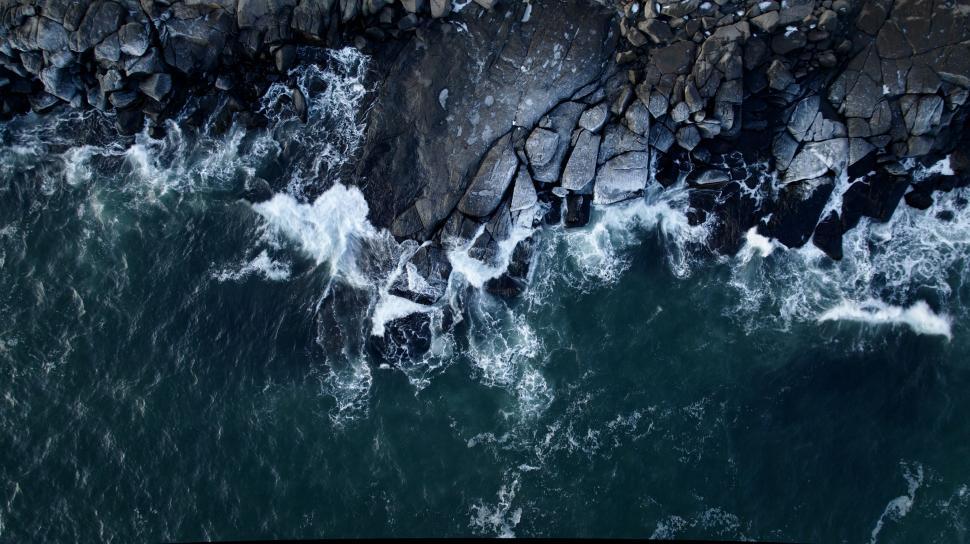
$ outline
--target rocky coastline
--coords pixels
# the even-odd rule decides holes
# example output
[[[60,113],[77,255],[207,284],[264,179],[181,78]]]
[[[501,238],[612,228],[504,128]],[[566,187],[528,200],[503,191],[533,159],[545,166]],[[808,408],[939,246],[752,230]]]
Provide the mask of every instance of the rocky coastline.
[[[546,224],[585,225],[592,205],[607,206],[637,197],[651,184],[686,186],[690,195],[689,222],[710,225],[709,250],[727,255],[737,252],[750,228],[791,248],[814,244],[834,260],[842,257],[841,238],[864,217],[886,222],[900,204],[927,209],[935,193],[970,183],[970,156],[965,149],[970,79],[970,2],[934,0],[675,0],[600,4],[585,0],[429,0],[301,0],[123,1],[7,0],[0,2],[0,117],[63,107],[94,108],[114,116],[120,134],[163,133],[165,120],[184,110],[187,96],[230,97],[202,102],[197,116],[260,125],[252,105],[270,83],[281,81],[316,48],[352,44],[375,57],[374,90],[365,140],[348,178],[367,198],[373,223],[399,238],[424,241],[390,292],[425,305],[442,298],[450,271],[446,250],[460,246],[487,265],[503,261],[509,268],[485,288],[511,296],[525,288],[531,240],[514,238],[517,228]],[[917,164],[940,164],[933,175],[915,181],[909,174]],[[843,193],[839,208],[826,209],[835,190]],[[295,89],[292,106],[305,112],[302,95]]]

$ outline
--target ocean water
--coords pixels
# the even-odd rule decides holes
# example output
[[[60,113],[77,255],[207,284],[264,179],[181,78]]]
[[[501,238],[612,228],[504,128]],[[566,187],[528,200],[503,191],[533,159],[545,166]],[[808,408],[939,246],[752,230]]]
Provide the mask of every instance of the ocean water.
[[[304,66],[293,72],[310,101],[310,123],[301,125],[286,104],[286,87],[272,87],[263,101],[268,129],[195,130],[173,120],[164,139],[118,140],[108,119],[76,111],[23,117],[0,126],[0,542],[104,542],[357,536],[584,536],[758,539],[827,542],[966,542],[970,537],[970,269],[970,193],[941,194],[930,211],[901,208],[888,224],[863,223],[845,237],[845,260],[834,264],[812,248],[790,251],[752,231],[738,256],[715,258],[700,250],[708,228],[686,224],[684,189],[650,190],[641,200],[594,210],[592,223],[583,229],[517,227],[512,241],[532,236],[536,252],[526,293],[513,301],[495,298],[479,288],[502,269],[478,264],[459,246],[449,254],[455,268],[445,299],[431,307],[409,303],[386,292],[418,244],[397,242],[367,221],[367,203],[338,173],[361,140],[367,59],[352,49],[332,52],[325,66]],[[396,318],[426,313],[434,333],[429,352],[410,357],[389,332]],[[240,196],[265,182],[276,190],[274,198],[252,205]]]

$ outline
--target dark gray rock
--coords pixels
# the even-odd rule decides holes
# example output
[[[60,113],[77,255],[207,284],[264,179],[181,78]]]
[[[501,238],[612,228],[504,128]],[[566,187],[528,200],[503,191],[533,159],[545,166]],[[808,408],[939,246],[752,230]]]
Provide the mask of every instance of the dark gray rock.
[[[633,152],[646,152],[648,149],[648,139],[632,132],[624,126],[618,123],[614,123],[607,126],[604,132],[599,149],[597,164],[602,164],[618,155]]]
[[[172,89],[172,80],[170,75],[166,73],[157,73],[150,76],[139,84],[140,90],[147,96],[157,101],[161,101]]]
[[[81,52],[91,49],[105,38],[118,30],[124,15],[124,8],[118,3],[108,0],[96,0],[90,3],[80,24],[72,36],[72,47],[74,51]]]
[[[784,187],[771,208],[771,214],[768,222],[759,226],[759,230],[762,234],[775,238],[787,247],[794,248],[803,246],[815,231],[821,214],[834,188],[834,181],[828,176],[788,184]]]
[[[330,22],[330,16],[335,0],[300,0],[299,4],[294,8],[292,14],[291,27],[298,32],[304,35],[317,39],[323,39],[326,35],[328,26]]]
[[[553,159],[559,147],[560,136],[557,132],[539,127],[537,127],[531,133],[526,142],[526,152],[530,162],[533,167],[541,167],[550,163]]]
[[[410,39],[387,65],[371,114],[356,173],[357,182],[368,199],[372,222],[400,234],[394,220],[413,207],[425,228],[419,236],[430,237],[471,184],[473,172],[495,140],[516,126],[531,128],[552,108],[601,76],[615,48],[616,33],[610,33],[612,13],[580,0],[537,0],[528,5],[516,2],[501,3],[489,12],[466,8],[452,17],[457,24],[432,24]],[[445,109],[437,99],[446,87],[449,91]],[[491,106],[482,109],[488,95],[494,98]],[[586,106],[579,104],[574,124]],[[523,22],[526,8],[532,9],[528,21]],[[532,173],[540,180],[540,172],[535,168]]]
[[[659,44],[665,43],[673,39],[674,35],[669,25],[665,22],[655,18],[652,18],[638,23],[638,29],[648,36],[654,43]]]
[[[118,30],[118,36],[121,51],[126,54],[131,56],[140,57],[148,50],[149,45],[149,34],[146,26],[139,23],[132,22],[124,25]]]
[[[624,117],[627,127],[633,132],[641,136],[648,135],[650,128],[650,113],[642,101],[636,100],[627,110]]]
[[[767,71],[767,75],[769,82],[771,88],[779,91],[784,90],[790,85],[794,83],[794,79],[789,71],[782,61],[777,59],[772,62]]]
[[[153,48],[146,54],[139,58],[133,58],[128,61],[125,66],[125,70],[128,76],[148,75],[164,71],[164,67],[157,50]]]
[[[137,92],[128,90],[130,91],[121,91],[115,92],[110,95],[109,100],[114,107],[121,109],[129,107],[139,99],[139,96]]]
[[[694,125],[689,125],[684,127],[679,128],[676,133],[676,141],[682,148],[689,151],[694,149],[700,142],[701,138],[699,131]]]
[[[512,180],[518,166],[518,160],[511,144],[511,132],[499,139],[486,154],[481,163],[467,190],[458,204],[458,210],[471,217],[486,217],[494,211],[501,201]]]
[[[665,47],[651,49],[650,54],[650,61],[661,73],[668,74],[686,74],[689,70],[694,58],[696,46],[693,42],[686,41],[675,43]]]
[[[430,10],[433,18],[439,18],[448,15],[451,11],[451,0],[430,0]]]
[[[583,110],[583,104],[569,101],[562,104],[557,107],[540,121],[540,128],[544,127],[557,135],[555,148],[548,162],[542,165],[533,165],[533,173],[536,181],[547,183],[553,183],[559,180],[562,170],[562,166],[569,148],[572,133],[575,128]]]
[[[943,99],[937,95],[905,95],[900,100],[900,107],[902,111],[908,132],[914,136],[930,134],[939,126],[943,109]]]
[[[121,58],[121,54],[120,41],[117,34],[111,34],[95,47],[95,59],[100,63],[107,65],[118,62]]]
[[[787,127],[789,132],[796,141],[802,141],[806,139],[806,135],[814,122],[819,111],[820,99],[819,95],[812,95],[798,102],[789,118]]]
[[[80,82],[69,70],[53,67],[48,67],[41,71],[39,77],[47,93],[67,102],[73,103],[77,97],[81,95],[82,91]]]
[[[163,45],[165,62],[187,75],[197,74],[214,70],[218,64],[221,52],[226,43],[227,36],[232,30],[232,19],[224,10],[178,4],[181,8],[174,10],[174,17],[165,21],[160,30],[160,37]]]
[[[524,166],[519,168],[513,188],[512,197],[510,203],[510,212],[517,212],[530,209],[538,203],[538,198],[534,183],[527,169]]]
[[[830,172],[839,173],[845,169],[849,151],[847,138],[838,138],[822,142],[814,142],[803,145],[801,149],[794,158],[785,173],[784,179],[788,183],[809,179],[818,178]]]
[[[606,162],[597,172],[594,187],[594,202],[598,204],[609,204],[629,199],[634,197],[643,191],[649,178],[649,152],[630,152],[615,157]]]
[[[594,179],[596,172],[596,166],[600,142],[600,136],[585,130],[582,130],[572,151],[564,169],[561,182],[562,187],[571,191],[580,191],[585,192],[589,183]]]
[[[598,132],[606,123],[609,113],[608,108],[605,102],[601,102],[583,112],[578,122],[579,126],[591,132]]]
[[[445,251],[436,244],[426,243],[420,247],[405,264],[404,268],[392,283],[389,289],[390,294],[411,300],[420,304],[431,305],[445,294],[451,270],[451,265]]]

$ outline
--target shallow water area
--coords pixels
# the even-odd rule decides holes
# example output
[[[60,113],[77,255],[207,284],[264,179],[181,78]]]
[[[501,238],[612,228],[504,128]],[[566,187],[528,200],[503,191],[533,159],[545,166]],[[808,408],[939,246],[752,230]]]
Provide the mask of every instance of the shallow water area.
[[[653,185],[642,199],[594,210],[591,224],[579,230],[548,227],[516,234],[533,238],[535,250],[527,291],[513,301],[495,297],[479,287],[500,271],[476,265],[460,247],[451,252],[454,269],[445,298],[432,305],[412,304],[387,292],[416,243],[400,243],[367,221],[367,202],[338,172],[360,142],[367,58],[342,49],[324,66],[303,66],[294,73],[310,104],[310,122],[303,126],[281,98],[288,89],[273,86],[262,103],[272,123],[265,129],[195,130],[173,121],[164,139],[117,140],[108,122],[91,113],[22,117],[0,129],[0,541],[110,541],[367,536],[619,536],[873,542],[956,542],[966,538],[970,508],[970,354],[967,269],[970,229],[966,192],[942,193],[927,211],[901,207],[888,224],[864,221],[845,238],[845,258],[836,264],[811,247],[790,251],[752,232],[737,257],[714,257],[701,250],[709,226],[686,223],[687,190]],[[427,314],[432,332],[428,350],[410,358],[379,347],[393,319]],[[242,199],[262,179],[275,190],[273,197],[253,205]]]

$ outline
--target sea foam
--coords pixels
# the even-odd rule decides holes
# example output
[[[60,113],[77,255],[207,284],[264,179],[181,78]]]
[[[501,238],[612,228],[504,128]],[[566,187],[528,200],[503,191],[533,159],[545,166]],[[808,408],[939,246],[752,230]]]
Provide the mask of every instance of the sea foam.
[[[879,325],[886,324],[897,325],[904,324],[918,334],[945,336],[948,340],[952,337],[950,317],[937,315],[926,302],[921,300],[908,307],[902,307],[888,304],[882,301],[870,299],[862,302],[858,302],[846,300],[831,308],[821,313],[818,317],[818,322],[833,321],[848,321]]]

